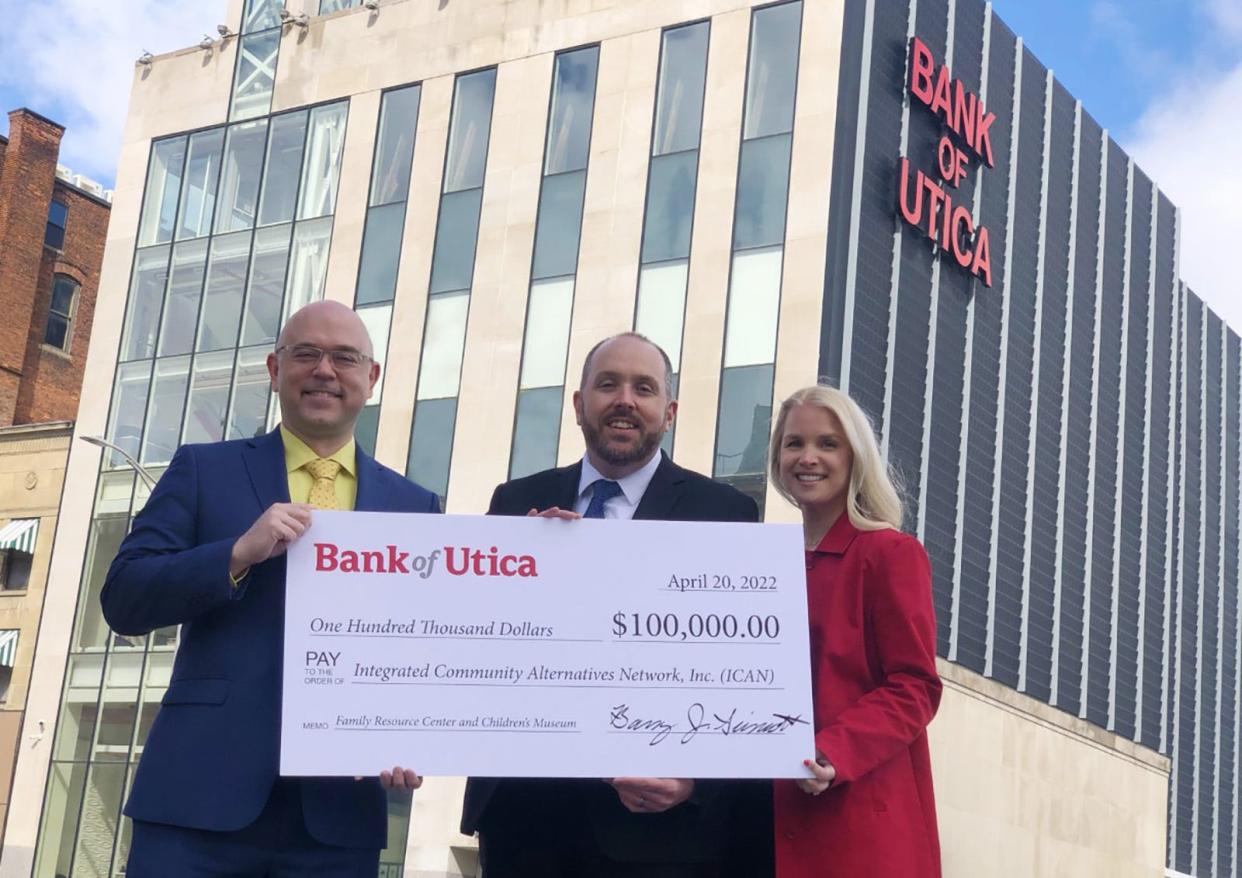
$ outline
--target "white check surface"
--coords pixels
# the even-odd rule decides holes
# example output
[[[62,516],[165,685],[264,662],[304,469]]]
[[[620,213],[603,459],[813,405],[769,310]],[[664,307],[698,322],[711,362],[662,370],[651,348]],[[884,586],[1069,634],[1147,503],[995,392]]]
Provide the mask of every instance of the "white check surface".
[[[806,592],[801,530],[797,525],[602,521],[318,511],[311,527],[289,550],[286,596],[281,767],[284,775],[372,775],[398,764],[428,775],[583,777],[802,777],[802,760],[814,755]]]

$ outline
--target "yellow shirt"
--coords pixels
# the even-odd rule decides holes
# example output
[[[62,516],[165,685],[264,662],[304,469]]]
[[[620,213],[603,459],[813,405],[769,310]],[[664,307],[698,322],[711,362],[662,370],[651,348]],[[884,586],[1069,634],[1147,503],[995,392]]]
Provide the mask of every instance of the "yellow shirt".
[[[319,456],[311,448],[281,425],[280,432],[283,443],[290,499],[295,503],[307,503],[314,479],[303,466]],[[328,458],[336,461],[342,466],[334,481],[337,508],[341,510],[354,510],[357,490],[356,459],[356,441],[351,438],[348,443]],[[249,573],[250,568],[246,568],[236,575],[230,574],[232,586],[236,589]]]
[[[318,458],[317,454],[301,440],[281,425],[280,432],[284,449],[290,499],[295,503],[307,503],[314,479],[304,467],[309,462]],[[327,458],[340,463],[341,469],[334,481],[337,509],[353,511],[357,492],[356,441],[351,438],[346,445]]]

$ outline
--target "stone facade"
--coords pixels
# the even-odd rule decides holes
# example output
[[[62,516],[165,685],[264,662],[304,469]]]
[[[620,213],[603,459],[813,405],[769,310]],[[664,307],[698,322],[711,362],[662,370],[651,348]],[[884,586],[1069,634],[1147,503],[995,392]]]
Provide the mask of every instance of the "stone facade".
[[[10,786],[22,725],[58,515],[72,426],[68,421],[0,428],[0,523],[16,519],[38,519],[38,530],[30,575],[25,590],[0,590],[0,630],[18,630],[18,644],[7,696],[0,700],[0,828],[4,822],[10,804]],[[34,738],[52,732],[47,723],[35,723],[23,733]]]

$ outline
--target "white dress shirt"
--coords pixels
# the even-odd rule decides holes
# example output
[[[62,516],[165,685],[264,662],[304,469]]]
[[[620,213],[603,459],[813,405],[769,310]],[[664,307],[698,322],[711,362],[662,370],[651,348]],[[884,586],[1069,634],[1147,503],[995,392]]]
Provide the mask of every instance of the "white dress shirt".
[[[621,493],[605,502],[604,519],[631,520],[641,500],[662,459],[662,452],[658,449],[651,459],[639,469],[628,475],[615,480],[621,488]],[[585,513],[589,505],[593,491],[593,485],[597,480],[606,478],[591,463],[588,456],[584,455],[582,462],[581,475],[574,510],[581,514]]]

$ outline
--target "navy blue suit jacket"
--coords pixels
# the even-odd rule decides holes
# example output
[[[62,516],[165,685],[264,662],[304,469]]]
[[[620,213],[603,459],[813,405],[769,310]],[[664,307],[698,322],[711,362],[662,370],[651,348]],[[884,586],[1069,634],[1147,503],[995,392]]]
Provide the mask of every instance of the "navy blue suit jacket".
[[[170,684],[148,737],[125,811],[130,818],[197,829],[231,832],[251,824],[261,812],[278,775],[285,575],[286,561],[283,555],[254,566],[235,590],[228,575],[232,545],[272,503],[290,501],[283,445],[278,429],[259,438],[181,447],[140,512],[110,568],[100,599],[107,624],[123,635],[141,635],[163,626],[183,626]],[[377,779],[303,779],[302,802],[308,832],[319,841],[338,846],[384,848],[386,837],[386,797]],[[383,466],[358,449],[356,510],[439,513],[436,496]]]

